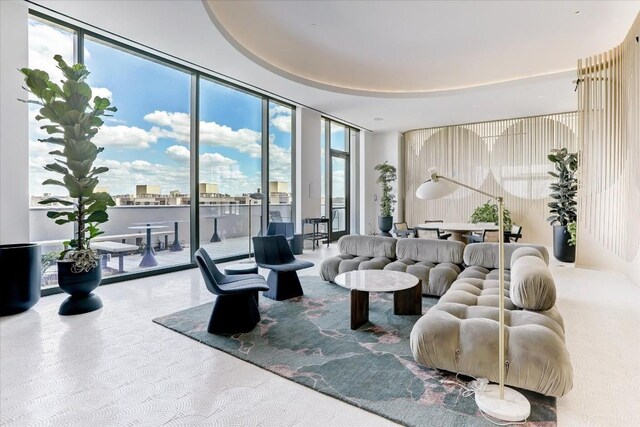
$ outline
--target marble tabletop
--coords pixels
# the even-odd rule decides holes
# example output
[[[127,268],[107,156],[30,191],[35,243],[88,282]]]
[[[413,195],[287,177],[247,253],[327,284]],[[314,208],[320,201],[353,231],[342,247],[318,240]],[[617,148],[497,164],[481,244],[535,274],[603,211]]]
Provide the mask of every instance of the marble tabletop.
[[[384,292],[404,290],[416,286],[419,282],[418,278],[410,274],[402,272],[389,270],[357,270],[339,274],[335,279],[335,283],[344,288],[366,292]]]

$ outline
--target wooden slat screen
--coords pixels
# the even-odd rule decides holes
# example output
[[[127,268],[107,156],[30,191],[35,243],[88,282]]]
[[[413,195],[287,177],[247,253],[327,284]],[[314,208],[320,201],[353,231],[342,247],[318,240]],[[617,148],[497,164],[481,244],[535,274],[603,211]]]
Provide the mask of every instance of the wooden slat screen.
[[[581,142],[578,233],[578,261],[592,249],[581,243],[580,236],[586,234],[612,253],[626,261],[633,261],[640,248],[640,44],[636,38],[640,35],[640,13],[622,44],[607,52],[578,61],[578,91],[579,137]]]
[[[462,188],[443,199],[426,201],[415,198],[415,190],[428,177],[428,168],[435,166],[440,173],[490,193],[505,196],[505,205],[511,212],[513,222],[523,226],[523,241],[550,245],[552,232],[546,220],[548,216],[549,186],[553,179],[546,173],[554,168],[547,158],[550,149],[566,147],[572,151],[577,151],[578,115],[574,112],[548,115],[415,130],[405,132],[405,219],[410,224],[422,223],[427,219],[440,219],[453,222],[466,222],[475,208],[487,201],[487,197]]]

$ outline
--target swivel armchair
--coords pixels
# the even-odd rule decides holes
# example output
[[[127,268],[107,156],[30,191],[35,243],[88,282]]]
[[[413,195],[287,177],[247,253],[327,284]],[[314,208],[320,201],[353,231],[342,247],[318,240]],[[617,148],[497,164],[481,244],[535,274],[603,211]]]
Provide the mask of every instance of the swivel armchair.
[[[213,334],[231,334],[251,331],[260,319],[258,307],[258,291],[265,291],[269,290],[264,278],[258,274],[244,274],[227,276],[220,272],[208,254],[202,247],[195,252],[195,259],[204,279],[207,289],[217,297],[214,304],[207,330]]]
[[[294,257],[287,241],[284,235],[276,235],[272,236],[259,236],[253,237],[255,259],[258,266],[270,270],[267,280],[269,290],[262,295],[275,300],[285,300],[303,295],[303,291],[297,274],[297,270],[312,267],[314,264],[308,261],[298,260]]]

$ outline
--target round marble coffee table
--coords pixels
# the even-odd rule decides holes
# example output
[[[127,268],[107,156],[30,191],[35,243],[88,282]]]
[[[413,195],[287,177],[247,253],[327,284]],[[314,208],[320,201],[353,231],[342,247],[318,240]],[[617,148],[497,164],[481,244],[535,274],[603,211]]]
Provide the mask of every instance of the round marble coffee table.
[[[335,279],[335,283],[340,286],[351,290],[351,330],[357,329],[368,321],[369,309],[369,292],[394,292],[394,315],[422,315],[422,299],[420,282],[418,278],[408,273],[388,270],[359,270],[340,274]]]

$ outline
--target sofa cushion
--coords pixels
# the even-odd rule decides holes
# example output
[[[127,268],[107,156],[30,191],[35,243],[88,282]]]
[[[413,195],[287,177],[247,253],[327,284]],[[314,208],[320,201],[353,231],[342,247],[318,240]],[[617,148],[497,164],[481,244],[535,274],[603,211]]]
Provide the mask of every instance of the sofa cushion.
[[[391,237],[360,235],[344,235],[338,241],[338,251],[343,254],[348,254],[356,256],[365,256],[371,258],[377,257],[396,258],[396,239]]]
[[[532,256],[537,257],[544,261],[544,258],[541,252],[535,248],[527,246],[528,247],[520,247],[514,250],[511,256],[510,263],[510,267],[512,267],[515,261],[520,258],[526,256]],[[549,263],[544,263],[547,264]]]
[[[445,303],[441,301],[416,322],[410,336],[410,343],[413,356],[420,363],[429,367],[486,378],[494,382],[498,381],[497,353],[499,333],[498,309],[494,307],[471,306],[455,303]],[[568,352],[564,343],[564,335],[561,327],[552,319],[540,313],[517,310],[505,310],[506,358],[507,366],[505,380],[506,385],[532,390],[550,396],[560,397],[571,391],[573,374]]]
[[[396,250],[398,258],[407,258],[417,262],[424,261],[434,263],[440,263],[447,262],[460,265],[463,261],[463,255],[465,244],[461,242],[432,239],[403,239],[397,242]]]
[[[464,249],[463,257],[465,266],[479,266],[491,269],[499,268],[499,243],[476,243],[467,245]],[[505,264],[505,268],[509,268],[511,264],[511,256],[518,248],[527,247],[537,249],[543,257],[544,261],[548,264],[549,257],[547,249],[541,245],[528,244],[510,243],[504,244]]]
[[[554,281],[548,268],[544,261],[539,256],[521,256],[512,264],[510,290],[511,288],[511,299],[515,305],[521,308],[538,311],[551,309],[555,305],[556,297],[556,290]]]

